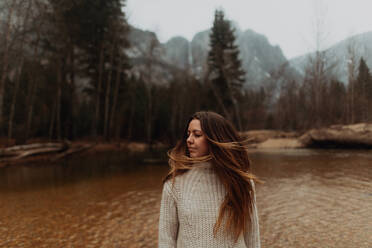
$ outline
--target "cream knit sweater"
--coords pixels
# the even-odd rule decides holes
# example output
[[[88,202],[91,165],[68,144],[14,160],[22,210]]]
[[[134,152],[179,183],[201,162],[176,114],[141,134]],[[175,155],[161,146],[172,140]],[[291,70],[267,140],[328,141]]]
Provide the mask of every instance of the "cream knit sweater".
[[[219,213],[219,208],[223,200],[226,193],[224,187],[212,169],[210,163],[203,163],[182,175],[176,177],[174,186],[172,188],[172,180],[168,180],[163,187],[159,223],[158,248],[220,248],[260,248],[259,228],[255,196],[254,198],[253,213],[252,220],[251,231],[241,235],[236,244],[231,236],[224,235],[221,227],[215,238],[213,235],[213,228]],[[254,190],[254,184],[252,180],[253,188]]]

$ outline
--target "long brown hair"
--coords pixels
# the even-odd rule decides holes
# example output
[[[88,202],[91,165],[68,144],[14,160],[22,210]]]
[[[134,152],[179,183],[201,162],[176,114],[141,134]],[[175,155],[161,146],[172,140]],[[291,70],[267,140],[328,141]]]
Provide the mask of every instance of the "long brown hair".
[[[241,233],[249,230],[251,221],[252,207],[254,196],[251,180],[259,181],[251,172],[251,165],[244,142],[230,122],[220,115],[214,112],[208,111],[195,112],[196,113],[190,117],[187,124],[182,138],[168,154],[169,158],[170,171],[164,180],[164,182],[172,178],[173,182],[176,176],[180,175],[193,168],[193,164],[198,162],[211,161],[212,167],[226,190],[226,195],[220,207],[219,215],[214,227],[214,236],[222,225],[224,218],[227,218],[224,230],[226,233],[232,233],[236,243]],[[186,142],[188,135],[187,133],[189,124],[194,119],[200,120],[201,128],[208,142],[209,150],[209,155],[197,158],[190,158]]]

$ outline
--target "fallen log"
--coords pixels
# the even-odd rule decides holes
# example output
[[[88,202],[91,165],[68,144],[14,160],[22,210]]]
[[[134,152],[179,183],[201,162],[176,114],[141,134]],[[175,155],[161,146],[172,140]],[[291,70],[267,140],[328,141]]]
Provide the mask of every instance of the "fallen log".
[[[54,162],[61,159],[71,155],[75,153],[81,152],[85,150],[89,149],[95,146],[95,144],[84,144],[86,145],[81,145],[69,148],[69,149],[64,152],[57,155],[50,159],[51,162]]]
[[[21,151],[36,149],[43,148],[49,148],[58,147],[69,146],[68,142],[62,142],[64,143],[59,142],[57,143],[37,143],[25,145],[14,146],[6,148],[0,149],[0,157],[4,152],[5,154],[7,153]]]
[[[64,147],[51,147],[49,148],[43,148],[30,150],[22,152],[19,153],[19,155],[12,157],[5,158],[0,160],[0,162],[4,162],[13,161],[28,157],[30,156],[43,154],[55,152],[59,152],[65,149]]]
[[[66,150],[69,146],[67,142],[63,142],[65,143],[40,143],[27,145],[17,146],[7,148],[3,149],[0,149],[0,157],[3,157],[0,159],[0,163],[15,161],[21,159],[31,156],[56,152],[60,152]]]
[[[0,150],[0,157],[10,157],[14,156],[12,157],[19,155],[19,151],[6,151],[2,150],[1,152]]]

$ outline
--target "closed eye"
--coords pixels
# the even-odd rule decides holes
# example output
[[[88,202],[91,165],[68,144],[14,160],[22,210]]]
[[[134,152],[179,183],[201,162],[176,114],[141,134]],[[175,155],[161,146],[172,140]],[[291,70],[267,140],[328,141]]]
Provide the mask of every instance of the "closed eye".
[[[196,137],[200,137],[204,135],[201,133],[191,132],[189,132],[191,131],[187,132],[187,136],[188,138],[191,134],[192,133],[193,133],[193,135]]]

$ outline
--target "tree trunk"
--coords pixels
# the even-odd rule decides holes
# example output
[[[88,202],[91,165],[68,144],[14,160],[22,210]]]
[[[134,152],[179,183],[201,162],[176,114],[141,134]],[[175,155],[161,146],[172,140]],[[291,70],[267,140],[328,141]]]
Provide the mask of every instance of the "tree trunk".
[[[4,52],[3,57],[1,74],[0,83],[0,127],[2,126],[3,122],[3,105],[4,97],[5,81],[7,74],[9,62],[8,60],[9,52],[9,42],[11,27],[13,11],[14,11],[16,1],[13,1],[13,2],[9,10],[6,24],[5,33],[5,39],[3,47],[4,47]]]
[[[69,73],[68,78],[70,80],[67,80],[68,84],[69,94],[71,103],[69,106],[70,115],[68,117],[68,124],[65,133],[65,137],[71,138],[75,138],[75,123],[78,109],[77,104],[78,106],[78,101],[76,96],[75,93],[75,53],[73,44],[70,41],[69,46],[68,67],[69,68],[68,73]]]
[[[20,63],[19,67],[17,71],[15,86],[15,87],[11,104],[9,120],[8,127],[8,138],[9,142],[12,139],[13,123],[16,102],[17,100],[17,96],[21,78],[24,61],[24,51],[23,51],[25,39],[25,33],[23,33],[20,48]],[[31,6],[31,1],[29,1],[25,17],[23,20],[23,29],[28,21],[28,19]]]
[[[52,140],[53,136],[53,131],[54,127],[55,117],[56,110],[57,100],[55,100],[53,104],[51,116],[51,118],[49,130],[49,140]]]
[[[115,84],[114,93],[113,105],[112,106],[110,119],[109,124],[110,122],[110,130],[113,131],[114,129],[115,120],[117,101],[118,101],[119,89],[120,82],[121,78],[122,60],[120,54],[119,56],[119,60],[117,69],[116,74]]]
[[[354,81],[351,86],[351,122],[352,124],[355,123],[355,101],[354,103],[355,98],[354,93],[355,95],[354,88]]]
[[[62,73],[63,67],[61,59],[60,59],[57,74],[57,89],[56,108],[56,127],[57,139],[60,140],[61,138],[61,104],[62,86]]]
[[[112,71],[113,73],[114,68],[113,64],[114,58],[115,44],[113,44],[112,47],[112,49],[110,57],[110,62],[111,68],[109,72],[108,78],[106,86],[105,103],[104,123],[104,136],[105,140],[108,140],[109,138],[109,119],[110,105],[111,85]]]
[[[171,136],[170,139],[172,147],[174,145],[176,140],[177,140],[177,134],[176,130],[177,130],[176,126],[177,114],[178,112],[176,94],[173,94],[173,99],[171,103],[170,124],[170,132]]]
[[[36,93],[37,85],[38,80],[35,80],[35,75],[32,74],[32,72],[29,72],[29,81],[30,83],[28,92],[27,101],[26,101],[28,109],[27,111],[25,135],[25,141],[29,138],[32,121],[33,115],[33,106]],[[37,37],[36,42],[34,46],[34,50],[33,54],[35,58],[38,54],[38,51],[40,39],[40,29],[36,29],[37,35]]]
[[[28,108],[27,116],[26,129],[25,140],[27,140],[29,138],[32,121],[33,115],[33,111],[34,101],[36,93],[37,85],[37,80],[35,80],[30,76],[31,87],[29,95]]]
[[[242,131],[242,126],[239,108],[238,103],[234,97],[233,102],[234,113],[236,118],[238,130],[241,131]]]
[[[130,97],[131,97],[130,106],[130,111],[128,123],[128,130],[127,139],[130,141],[132,137],[133,121],[133,119],[135,111],[135,89],[129,89],[129,92],[131,92]]]
[[[20,64],[18,69],[17,72],[15,86],[12,99],[10,111],[8,126],[8,140],[9,142],[12,138],[13,124],[13,120],[15,111],[15,107],[17,99],[18,89],[19,89],[20,81],[21,76],[24,62],[24,56],[22,56]]]
[[[97,138],[98,131],[97,131],[99,123],[100,109],[100,100],[101,94],[102,80],[104,68],[103,69],[104,63],[104,45],[103,43],[101,44],[99,61],[98,76],[98,81],[96,93],[95,110],[95,114],[93,122],[92,133],[95,138]]]
[[[152,101],[152,86],[150,82],[147,82],[146,87],[146,91],[148,99],[147,111],[146,116],[146,139],[147,143],[151,148],[152,138],[152,111],[153,106]]]

